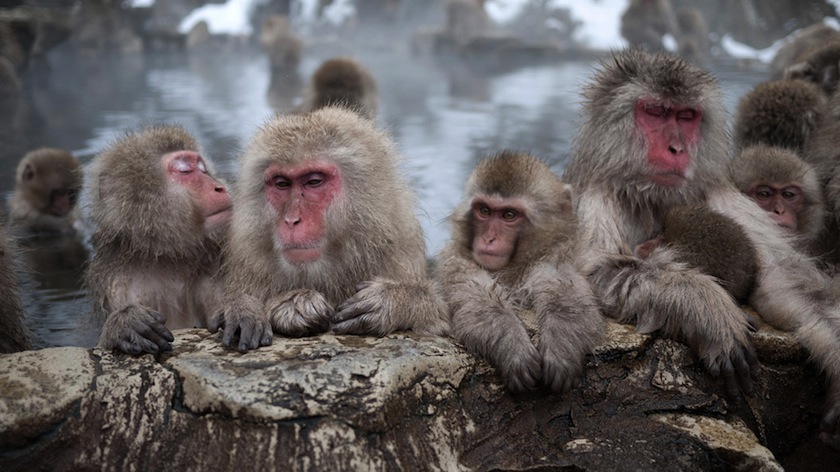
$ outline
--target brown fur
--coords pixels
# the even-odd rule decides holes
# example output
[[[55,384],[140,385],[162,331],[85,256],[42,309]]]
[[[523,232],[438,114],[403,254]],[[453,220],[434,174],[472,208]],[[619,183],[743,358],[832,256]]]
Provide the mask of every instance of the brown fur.
[[[94,255],[85,274],[85,281],[91,292],[95,319],[104,325],[98,344],[105,349],[118,348],[129,353],[154,352],[169,347],[150,331],[162,332],[164,316],[166,329],[207,327],[208,311],[219,303],[218,289],[212,278],[220,262],[223,234],[205,234],[200,208],[188,193],[176,190],[167,182],[161,158],[166,153],[181,150],[198,151],[198,144],[188,132],[176,126],[158,126],[126,134],[94,158],[88,169],[83,200],[93,227],[92,240]],[[146,328],[136,332],[131,327],[141,322]],[[141,339],[144,333],[151,337]]]
[[[821,187],[815,171],[812,166],[802,160],[795,152],[777,147],[757,145],[742,150],[730,163],[730,172],[732,181],[739,190],[746,194],[757,181],[773,182],[779,184],[795,184],[801,188],[805,199],[804,206],[797,215],[798,225],[799,248],[807,253],[811,252],[825,228],[826,216]]]
[[[301,108],[304,113],[328,106],[341,106],[357,112],[363,116],[372,119],[376,117],[378,102],[378,94],[376,81],[370,72],[360,63],[354,59],[347,57],[329,59],[320,65],[312,77],[305,93],[304,103]]]
[[[696,64],[705,64],[709,62],[711,58],[709,39],[709,31],[706,20],[701,10],[697,8],[682,8],[677,13],[677,20],[679,31],[677,38],[678,48],[679,54],[687,60]]]
[[[242,159],[235,201],[229,256],[225,267],[226,299],[216,318],[215,326],[225,324],[224,343],[230,346],[239,330],[239,349],[245,351],[271,342],[271,328],[280,334],[298,336],[322,332],[333,322],[338,333],[370,333],[380,335],[410,329],[421,333],[440,334],[447,330],[445,306],[435,293],[426,271],[425,244],[420,224],[415,216],[414,198],[397,168],[400,157],[391,141],[369,121],[342,107],[326,107],[307,114],[280,115],[266,123],[251,140]],[[340,170],[342,189],[327,209],[325,233],[327,252],[317,261],[295,265],[287,263],[276,248],[277,213],[267,202],[263,180],[265,171],[272,163],[292,167],[317,158],[332,161]]]
[[[742,227],[728,217],[701,205],[677,207],[668,212],[664,222],[664,240],[677,252],[679,260],[700,269],[706,274],[713,276],[733,297],[739,303],[746,304],[753,291],[758,269],[758,256],[755,248]]]
[[[0,353],[9,353],[32,349],[32,345],[29,333],[24,324],[24,313],[21,303],[17,278],[15,274],[12,256],[9,249],[10,245],[4,230],[0,225]]]
[[[14,193],[9,201],[10,225],[32,232],[70,234],[76,231],[75,227],[79,220],[75,205],[77,195],[81,188],[82,176],[79,161],[65,150],[52,148],[39,148],[28,153],[22,158],[17,167]],[[54,192],[68,192],[73,206],[66,215],[55,215],[50,212]]]
[[[259,39],[261,47],[268,57],[273,73],[296,73],[302,54],[303,42],[292,30],[287,16],[282,15],[272,15],[262,21]]]
[[[734,134],[736,149],[742,149],[753,144],[763,144],[788,148],[801,153],[817,125],[820,113],[827,100],[821,89],[813,83],[802,80],[781,80],[759,84],[750,92],[741,98],[735,117]]]
[[[627,8],[621,16],[621,34],[630,44],[651,51],[663,50],[662,38],[666,33],[678,38],[678,24],[670,0],[631,0]]]
[[[505,151],[481,161],[468,179],[464,198],[451,216],[452,239],[439,255],[439,283],[452,312],[452,326],[455,336],[469,349],[485,357],[498,369],[508,388],[515,392],[533,389],[540,380],[554,392],[564,392],[578,382],[583,365],[583,356],[592,350],[601,337],[604,326],[590,287],[573,265],[576,239],[576,223],[571,204],[571,191],[546,165],[528,154]],[[527,223],[518,240],[515,253],[508,265],[497,271],[487,271],[473,260],[472,249],[474,234],[471,204],[477,194],[524,201],[527,207]],[[537,343],[532,343],[522,319],[531,310],[537,321]]]
[[[584,92],[583,124],[576,139],[574,155],[566,170],[565,179],[578,191],[575,203],[586,248],[579,257],[606,314],[626,322],[635,322],[640,332],[656,331],[685,340],[713,374],[722,374],[730,395],[737,395],[739,389],[750,392],[752,380],[758,369],[749,338],[747,317],[713,278],[679,261],[673,250],[660,246],[644,261],[633,256],[633,247],[661,233],[666,212],[680,204],[704,205],[733,219],[743,227],[759,254],[759,273],[750,304],[768,323],[780,329],[791,331],[825,370],[830,384],[822,430],[835,436],[840,430],[840,306],[831,296],[831,283],[810,258],[793,249],[792,242],[761,208],[735,188],[727,179],[728,156],[725,114],[716,80],[707,72],[666,54],[651,55],[634,49],[618,52],[604,63]],[[642,97],[676,106],[695,106],[703,111],[699,142],[692,151],[693,162],[685,182],[679,187],[662,187],[647,183],[647,146],[635,125],[635,105]]]
[[[840,39],[840,31],[823,23],[816,23],[793,34],[791,40],[781,48],[778,51],[772,60],[769,67],[771,80],[777,80],[782,79],[785,69],[792,65],[800,62],[815,48],[823,45],[835,39]]]
[[[784,71],[784,79],[802,79],[816,83],[829,97],[834,93],[840,80],[840,39],[834,39],[816,47],[800,62],[791,65]]]

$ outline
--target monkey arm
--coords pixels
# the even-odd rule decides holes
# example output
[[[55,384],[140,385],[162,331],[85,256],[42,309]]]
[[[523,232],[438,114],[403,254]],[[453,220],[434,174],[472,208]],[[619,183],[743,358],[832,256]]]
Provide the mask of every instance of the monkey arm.
[[[337,334],[374,334],[382,336],[399,330],[412,330],[424,334],[441,335],[448,331],[447,317],[445,304],[436,293],[432,282],[420,275],[411,282],[379,278],[358,285],[356,294],[338,306],[334,320],[336,324],[333,329]]]
[[[590,274],[589,279],[606,313],[623,322],[635,321],[639,332],[646,333],[660,330],[667,336],[685,341],[700,358],[712,374],[722,376],[728,393],[733,398],[737,397],[739,389],[749,395],[752,391],[752,380],[757,376],[759,368],[757,359],[748,335],[749,325],[747,317],[725,290],[711,277],[674,260],[673,253],[669,249],[659,248],[653,252],[646,261],[624,256],[611,257],[607,254]]]
[[[155,353],[162,351],[171,350],[171,343],[175,338],[165,326],[165,318],[161,313],[141,305],[127,305],[109,314],[106,319],[97,345],[104,350],[117,349],[129,354],[136,355],[144,353]]]
[[[297,337],[310,336],[324,332],[329,329],[332,316],[335,310],[325,297],[319,291],[308,289],[301,289],[291,291],[269,299],[267,306],[267,311],[272,328],[277,332],[286,336]]]
[[[440,284],[451,311],[453,335],[469,350],[485,358],[498,370],[508,389],[513,392],[521,392],[535,389],[541,377],[541,361],[539,352],[533,344],[523,322],[517,317],[511,293],[493,280],[489,274],[474,263],[454,255],[447,257],[444,253],[439,275]]]
[[[222,342],[226,346],[233,348],[236,338],[240,341],[235,347],[241,352],[247,352],[248,350],[270,345],[272,341],[272,330],[265,309],[265,305],[256,298],[243,292],[238,293],[228,290],[229,294],[223,300],[220,309],[212,315],[208,328],[211,333],[223,328]]]
[[[542,359],[542,378],[554,393],[566,392],[579,382],[585,354],[591,352],[602,337],[605,326],[594,295],[586,279],[576,271],[572,265],[566,263],[559,265],[543,263],[532,268],[525,278],[521,289],[523,297],[530,305],[536,314],[539,325],[539,349]]]

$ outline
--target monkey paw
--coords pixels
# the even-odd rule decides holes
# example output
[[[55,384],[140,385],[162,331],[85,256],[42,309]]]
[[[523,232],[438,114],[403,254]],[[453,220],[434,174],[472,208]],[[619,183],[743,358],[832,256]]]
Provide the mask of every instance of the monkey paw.
[[[267,307],[270,322],[275,331],[286,336],[297,337],[310,336],[324,332],[329,329],[333,308],[321,293],[314,290],[295,290],[269,300]]]
[[[222,339],[223,344],[228,347],[234,348],[243,353],[260,347],[270,345],[272,341],[272,334],[271,327],[264,314],[264,307],[257,299],[246,295],[242,295],[232,300],[225,300],[222,310],[215,313],[212,317],[209,324],[209,330],[214,333],[220,328],[224,328]]]
[[[824,443],[836,451],[840,452],[840,401],[836,401],[829,400],[829,406],[821,421],[819,438]],[[829,397],[836,397],[840,395],[830,395]]]
[[[334,319],[335,324],[332,330],[337,334],[368,334],[385,335],[394,331],[392,325],[391,314],[388,307],[392,298],[389,294],[390,289],[387,283],[379,282],[365,282],[357,286],[357,293],[345,301],[338,307]]]
[[[579,384],[582,370],[582,359],[571,359],[561,351],[556,349],[540,349],[543,351],[542,364],[542,371],[543,381],[548,388],[554,393],[558,394],[567,392]]]
[[[509,391],[517,393],[533,390],[537,387],[541,377],[541,360],[538,351],[528,339],[519,346],[504,353],[505,358],[499,363],[497,367]]]
[[[707,363],[709,371],[714,375],[722,377],[727,394],[731,400],[739,398],[739,391],[750,397],[753,393],[753,381],[757,380],[760,370],[760,366],[752,344],[748,340],[745,344],[735,343],[735,348],[727,354],[723,353],[716,356],[709,356]]]
[[[171,350],[171,343],[175,338],[165,326],[165,317],[160,313],[140,306],[132,305],[110,314],[106,320],[98,344],[102,349],[116,349],[132,355],[138,355],[144,353],[155,353],[162,351]]]

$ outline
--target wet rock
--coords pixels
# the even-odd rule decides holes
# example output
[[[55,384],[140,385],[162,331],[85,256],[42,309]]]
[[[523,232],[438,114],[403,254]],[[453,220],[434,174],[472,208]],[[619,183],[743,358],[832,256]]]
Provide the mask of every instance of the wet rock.
[[[273,345],[243,354],[223,348],[219,335],[200,330],[178,330],[172,352],[137,357],[79,348],[55,348],[0,356],[0,470],[52,469],[153,470],[180,468],[195,470],[547,470],[781,470],[779,456],[819,455],[832,459],[828,450],[812,447],[824,390],[798,345],[784,333],[763,331],[753,337],[765,370],[756,395],[747,402],[729,402],[720,396],[721,386],[704,372],[683,344],[634,332],[633,327],[610,323],[604,341],[588,359],[585,379],[579,387],[561,397],[542,390],[514,397],[503,388],[491,367],[448,339],[397,334],[381,338],[325,335],[300,339],[275,338]]]

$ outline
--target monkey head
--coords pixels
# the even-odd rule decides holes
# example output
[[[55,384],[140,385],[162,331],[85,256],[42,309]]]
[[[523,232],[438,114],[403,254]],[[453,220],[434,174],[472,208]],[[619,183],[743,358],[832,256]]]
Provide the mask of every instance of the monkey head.
[[[506,150],[483,160],[478,164],[468,180],[466,190],[467,197],[453,215],[453,235],[467,247],[473,260],[487,270],[496,271],[512,266],[519,267],[539,257],[550,247],[570,238],[575,229],[575,222],[572,212],[570,187],[566,185],[542,162],[529,154]]]
[[[22,197],[41,213],[59,217],[67,216],[75,205],[78,192],[80,191],[82,178],[79,161],[67,151],[61,149],[47,148],[40,148],[26,154],[19,163],[16,174],[15,193],[20,192]]]
[[[175,126],[155,126],[123,136],[98,155],[89,166],[84,199],[94,226],[94,243],[100,245],[115,241],[126,245],[126,250],[147,256],[200,259],[206,256],[206,243],[216,240],[227,226],[231,213],[231,200],[225,186],[212,175],[209,162],[198,151],[198,145],[194,138],[182,128]]]
[[[787,232],[800,235],[809,240],[817,237],[823,226],[824,212],[823,199],[815,170],[793,151],[778,147],[762,145],[754,145],[746,148],[731,161],[730,170],[732,181],[740,191],[751,198],[768,213],[775,222]]]

